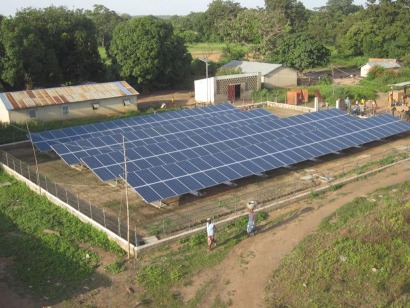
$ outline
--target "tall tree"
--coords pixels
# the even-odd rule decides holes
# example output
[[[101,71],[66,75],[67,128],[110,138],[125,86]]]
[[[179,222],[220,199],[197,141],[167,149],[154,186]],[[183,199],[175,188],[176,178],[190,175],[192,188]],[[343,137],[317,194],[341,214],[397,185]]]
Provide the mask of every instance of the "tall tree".
[[[410,32],[409,13],[409,9],[410,1],[406,0],[395,1],[383,0],[377,4],[373,1],[368,1],[366,10],[361,11],[352,16],[356,20],[347,30],[346,35],[340,36],[337,47],[340,54],[347,56],[357,56],[380,57],[399,58],[405,55],[410,47],[410,38],[407,34]]]
[[[106,44],[111,40],[112,34],[114,30],[118,23],[120,23],[123,19],[114,11],[109,9],[103,5],[95,4],[92,11],[86,11],[86,14],[90,16],[94,23],[96,27],[99,45],[105,47]]]
[[[226,21],[231,22],[236,19],[237,15],[243,10],[239,3],[228,0],[229,1],[219,0],[214,0],[208,7],[207,11],[205,12],[209,26],[209,28],[214,30],[215,39],[219,39],[224,41],[223,33],[225,25],[226,25]]]
[[[1,78],[10,85],[20,89],[26,86],[35,87],[53,85],[64,83],[71,84],[97,78],[100,72],[101,64],[95,37],[95,27],[91,20],[85,16],[81,10],[70,11],[62,7],[50,7],[43,10],[29,8],[18,12],[15,17],[7,18],[2,21],[0,32],[0,41],[4,51],[4,55],[0,60],[0,66],[2,67]]]
[[[329,63],[330,55],[330,50],[325,47],[322,43],[312,36],[304,33],[295,33],[286,36],[282,39],[278,47],[275,51],[275,56],[274,60],[287,66],[295,69],[301,72],[306,69],[325,65]]]
[[[166,21],[150,16],[132,19],[125,23],[118,25],[114,32],[109,51],[120,68],[120,75],[125,78],[138,83],[141,87],[146,88],[154,86],[174,85],[183,80],[189,72],[190,65],[192,58],[184,44],[183,40],[174,34],[172,25]]]
[[[310,15],[310,12],[304,7],[303,3],[297,0],[265,0],[265,4],[266,10],[270,11],[274,11],[281,12],[284,14],[287,21],[288,26],[290,26],[290,31],[295,32],[299,32],[304,31],[305,28]]]

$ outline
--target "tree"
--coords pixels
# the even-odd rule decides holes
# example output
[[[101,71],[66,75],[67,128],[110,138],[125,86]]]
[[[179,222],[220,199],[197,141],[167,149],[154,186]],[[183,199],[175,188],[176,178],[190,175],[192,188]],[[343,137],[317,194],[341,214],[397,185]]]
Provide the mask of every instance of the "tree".
[[[337,48],[339,53],[346,56],[356,56],[379,57],[399,58],[405,55],[410,46],[410,38],[407,34],[410,32],[409,13],[409,9],[410,1],[406,0],[396,1],[383,0],[378,2],[381,4],[375,4],[374,1],[368,1],[366,10],[360,11],[353,15],[351,15],[355,20],[347,30],[345,35],[341,35],[338,41]]]
[[[221,40],[225,40],[223,35],[225,25],[226,27],[226,22],[231,22],[236,19],[237,15],[243,10],[239,3],[228,0],[229,1],[218,0],[214,0],[208,7],[207,11],[205,12],[208,24],[210,29],[214,30],[214,35],[216,36]]]
[[[304,31],[305,28],[310,15],[310,13],[304,6],[302,2],[295,0],[265,0],[265,6],[267,11],[276,12],[274,11],[283,13],[287,21],[287,24],[290,28],[290,32],[299,32]]]
[[[93,21],[96,27],[98,40],[99,45],[105,47],[106,44],[111,40],[112,34],[117,24],[121,22],[122,18],[114,11],[110,10],[106,7],[102,5],[96,4],[93,7],[93,11],[86,11],[86,13]]]
[[[182,81],[189,72],[191,62],[192,58],[184,44],[183,40],[174,34],[172,25],[166,21],[150,16],[139,18],[134,18],[125,23],[118,25],[113,34],[113,38],[109,49],[110,53],[119,66],[121,77],[135,81],[144,88],[163,85],[172,86]]]
[[[312,36],[304,33],[295,33],[286,36],[281,40],[277,49],[275,50],[276,56],[273,60],[295,69],[301,72],[306,69],[325,65],[329,63],[330,55],[330,50],[321,44],[322,43]]]
[[[73,84],[88,80],[97,78],[102,68],[95,37],[95,28],[91,20],[85,16],[81,10],[70,11],[62,7],[50,7],[43,10],[29,8],[18,12],[14,18],[5,18],[1,24],[0,35],[0,40],[4,55],[0,58],[1,74],[2,80],[18,89],[24,88],[27,84],[31,87],[38,87],[54,85],[63,83]]]

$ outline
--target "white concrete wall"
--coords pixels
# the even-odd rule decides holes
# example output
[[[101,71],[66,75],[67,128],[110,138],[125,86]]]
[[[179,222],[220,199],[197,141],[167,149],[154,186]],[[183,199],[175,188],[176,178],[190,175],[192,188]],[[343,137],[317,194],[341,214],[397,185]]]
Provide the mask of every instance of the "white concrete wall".
[[[366,64],[367,65],[362,66],[360,69],[360,76],[363,77],[367,77],[369,70],[370,70],[370,66]]]
[[[215,77],[211,77],[207,79],[196,80],[194,81],[195,97],[195,101],[198,102],[206,103],[207,101],[211,103],[214,103],[215,85]],[[208,94],[207,96],[207,92],[208,90]],[[208,81],[208,86],[207,84]]]
[[[4,104],[1,101],[0,104],[0,122],[7,123],[11,122],[10,121],[9,112],[6,108]]]

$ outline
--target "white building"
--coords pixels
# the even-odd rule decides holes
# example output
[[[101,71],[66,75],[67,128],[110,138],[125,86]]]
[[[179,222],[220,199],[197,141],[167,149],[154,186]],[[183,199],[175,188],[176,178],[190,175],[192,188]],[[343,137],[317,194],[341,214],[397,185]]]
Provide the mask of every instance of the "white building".
[[[276,64],[256,62],[234,60],[220,67],[220,69],[239,69],[242,74],[261,74],[261,79],[262,87],[269,89],[280,88],[292,88],[297,86],[297,71],[291,68],[287,68],[281,64]]]
[[[367,77],[370,70],[374,67],[378,66],[383,67],[387,69],[397,69],[401,67],[398,63],[396,59],[380,59],[370,58],[368,62],[360,67],[360,76],[363,77]]]
[[[208,103],[233,102],[241,100],[250,100],[252,96],[253,91],[261,89],[261,74],[236,74],[234,75],[218,76],[205,79],[197,80],[194,82],[195,86],[195,101],[197,102]]]

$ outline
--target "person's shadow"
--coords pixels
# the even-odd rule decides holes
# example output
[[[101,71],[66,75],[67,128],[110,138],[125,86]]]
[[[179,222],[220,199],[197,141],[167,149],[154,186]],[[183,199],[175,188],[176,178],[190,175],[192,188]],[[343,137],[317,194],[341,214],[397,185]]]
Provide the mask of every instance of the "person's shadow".
[[[287,224],[295,220],[305,213],[311,212],[311,211],[315,209],[312,207],[306,207],[296,212],[283,220],[271,225],[266,226],[262,226],[256,229],[256,234],[264,233],[269,231],[275,228],[277,228]]]
[[[254,232],[255,237],[259,234],[267,232],[275,228],[277,228],[287,224],[295,220],[300,217],[300,216],[313,210],[315,209],[312,207],[306,207],[296,212],[283,220],[271,225],[270,224],[264,225],[256,226],[256,230]],[[242,231],[228,238],[226,238],[221,242],[218,241],[218,245],[216,246],[220,246],[227,243],[231,241],[235,241],[239,243],[241,240],[245,239],[247,234],[246,230],[246,226],[245,224],[245,229]]]

